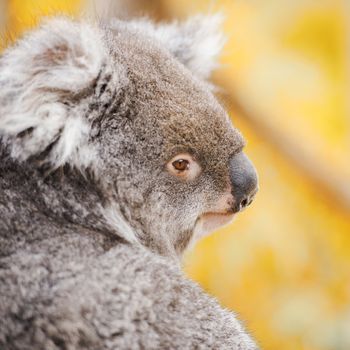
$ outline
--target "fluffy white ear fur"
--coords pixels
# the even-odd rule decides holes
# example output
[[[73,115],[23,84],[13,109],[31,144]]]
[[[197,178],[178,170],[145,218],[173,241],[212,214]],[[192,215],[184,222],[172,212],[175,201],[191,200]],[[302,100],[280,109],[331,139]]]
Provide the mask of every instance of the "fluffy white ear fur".
[[[0,59],[0,136],[10,149],[12,157],[22,160],[40,154],[46,150],[50,150],[45,161],[55,168],[67,163],[82,168],[89,166],[94,156],[94,151],[88,143],[90,128],[88,121],[84,117],[84,106],[76,103],[68,103],[64,96],[77,96],[92,85],[98,76],[106,58],[99,31],[87,24],[75,23],[65,19],[55,19],[48,22],[22,39],[13,47],[7,50]]]
[[[182,23],[176,22],[168,24],[161,24],[157,25],[145,20],[136,20],[130,23],[134,28],[155,38],[165,47],[180,61],[199,78],[203,79],[207,79],[211,73],[217,66],[217,60],[225,43],[226,39],[221,29],[223,18],[222,14],[216,14],[212,15],[200,15],[192,17]]]

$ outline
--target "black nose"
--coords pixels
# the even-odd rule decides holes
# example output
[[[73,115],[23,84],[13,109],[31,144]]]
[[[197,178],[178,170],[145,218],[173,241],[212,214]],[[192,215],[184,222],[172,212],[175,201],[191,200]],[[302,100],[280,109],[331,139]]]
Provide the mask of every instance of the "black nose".
[[[258,189],[258,183],[257,174],[255,169],[253,165],[246,155],[242,151],[231,158],[229,163],[231,186],[232,184],[232,192],[234,199],[234,204],[233,208],[234,212],[238,212],[246,207],[251,204]]]

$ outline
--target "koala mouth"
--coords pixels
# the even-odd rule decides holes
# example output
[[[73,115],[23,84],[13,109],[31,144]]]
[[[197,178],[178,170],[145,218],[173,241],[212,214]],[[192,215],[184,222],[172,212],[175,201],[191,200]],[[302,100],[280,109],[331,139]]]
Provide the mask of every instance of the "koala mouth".
[[[194,231],[194,235],[195,239],[198,239],[206,236],[220,227],[232,222],[236,214],[232,212],[208,212],[201,215],[197,220]]]

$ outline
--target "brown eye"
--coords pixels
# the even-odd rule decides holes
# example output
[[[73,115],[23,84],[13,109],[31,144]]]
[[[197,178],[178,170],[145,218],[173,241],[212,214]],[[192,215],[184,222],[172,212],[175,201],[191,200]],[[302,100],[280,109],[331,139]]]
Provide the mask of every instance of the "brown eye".
[[[184,159],[177,159],[179,160],[175,160],[172,164],[175,169],[182,172],[189,169],[189,161],[188,161]]]
[[[199,164],[193,156],[187,153],[182,153],[177,155],[173,158],[166,164],[166,168],[169,173],[174,176],[183,181],[188,181],[193,180],[201,173],[201,168]]]

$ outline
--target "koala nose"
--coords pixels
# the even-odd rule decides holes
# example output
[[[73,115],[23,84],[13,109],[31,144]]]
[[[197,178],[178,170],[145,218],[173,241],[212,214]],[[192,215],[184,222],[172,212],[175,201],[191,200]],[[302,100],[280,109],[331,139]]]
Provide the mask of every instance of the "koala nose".
[[[238,212],[242,210],[251,204],[258,189],[258,183],[257,174],[255,169],[253,165],[247,156],[242,152],[240,152],[232,157],[229,162],[230,179],[232,188],[232,194],[234,198],[234,202],[233,211]]]

